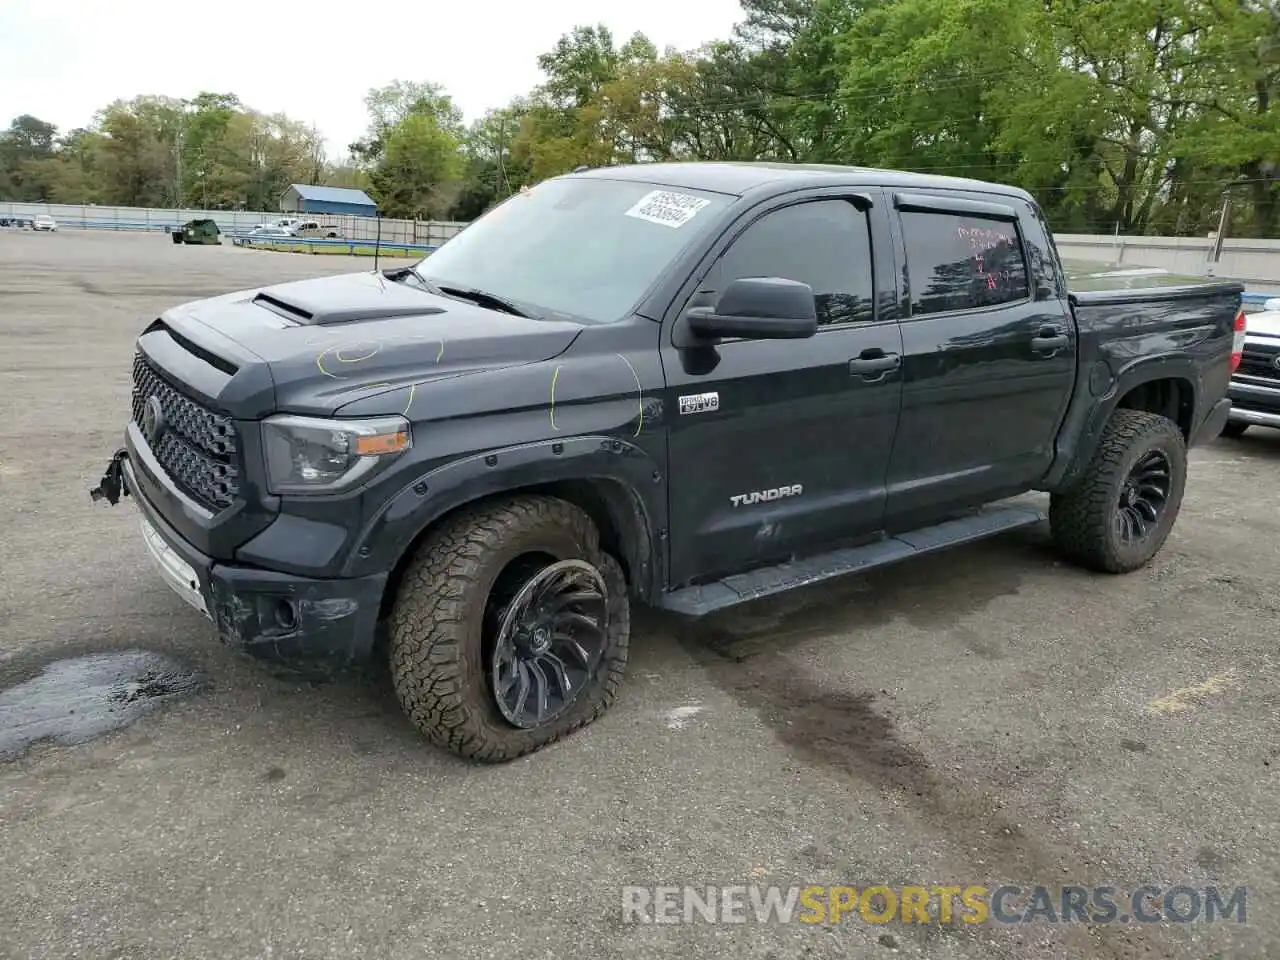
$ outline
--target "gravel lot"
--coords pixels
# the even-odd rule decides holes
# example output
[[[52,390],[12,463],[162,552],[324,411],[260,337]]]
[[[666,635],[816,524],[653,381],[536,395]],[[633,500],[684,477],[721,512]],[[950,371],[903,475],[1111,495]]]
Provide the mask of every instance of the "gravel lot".
[[[118,444],[127,415],[132,339],[169,304],[273,280],[368,268],[368,261],[174,245],[161,236],[0,231],[0,489],[5,507],[0,614],[0,957],[426,958],[431,957],[681,957],[1206,958],[1280,956],[1280,699],[1277,695],[1280,434],[1263,431],[1196,450],[1183,514],[1165,551],[1149,569],[1124,578],[1095,577],[1056,562],[1043,529],[1022,532],[687,627],[652,614],[639,617],[625,695],[603,720],[562,744],[507,766],[476,767],[424,746],[401,716],[377,665],[323,682],[306,680],[230,651],[149,569],[132,505],[91,505],[87,491]],[[1248,886],[1246,924],[872,924],[853,914],[838,924],[623,924],[621,884],[829,884],[899,884]],[[146,661],[159,678],[102,709],[101,689]],[[82,742],[23,745],[23,734],[47,730]]]

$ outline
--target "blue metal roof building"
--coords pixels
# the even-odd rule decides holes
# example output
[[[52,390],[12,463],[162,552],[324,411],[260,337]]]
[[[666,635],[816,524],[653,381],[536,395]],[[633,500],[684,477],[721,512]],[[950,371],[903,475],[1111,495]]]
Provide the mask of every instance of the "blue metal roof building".
[[[282,212],[313,213],[372,217],[377,215],[377,205],[363,190],[300,184],[292,184],[281,196],[280,204]]]

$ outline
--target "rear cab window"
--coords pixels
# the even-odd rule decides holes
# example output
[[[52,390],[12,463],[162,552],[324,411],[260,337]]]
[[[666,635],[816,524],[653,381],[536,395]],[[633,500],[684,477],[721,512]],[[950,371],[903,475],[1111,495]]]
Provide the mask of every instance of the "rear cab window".
[[[1027,300],[1029,296],[1029,281],[1024,248],[1015,222],[979,215],[910,210],[899,213],[906,251],[912,315],[992,308]]]

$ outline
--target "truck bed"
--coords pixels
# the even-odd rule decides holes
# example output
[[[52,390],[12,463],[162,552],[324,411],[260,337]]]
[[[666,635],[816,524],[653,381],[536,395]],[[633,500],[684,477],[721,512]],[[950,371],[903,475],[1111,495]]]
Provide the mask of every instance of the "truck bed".
[[[1244,287],[1238,281],[1178,274],[1164,269],[1093,261],[1064,260],[1063,265],[1070,297],[1081,305],[1202,297],[1219,293],[1229,298],[1238,297]]]

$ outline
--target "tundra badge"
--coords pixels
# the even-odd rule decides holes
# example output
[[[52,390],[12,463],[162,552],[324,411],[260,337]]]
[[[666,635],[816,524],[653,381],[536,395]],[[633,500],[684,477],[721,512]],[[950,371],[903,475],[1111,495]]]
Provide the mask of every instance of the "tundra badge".
[[[741,495],[735,495],[730,498],[733,506],[753,505],[764,502],[769,502],[788,497],[802,495],[803,489],[802,484],[795,484],[761,491],[756,491]]]
[[[679,397],[679,411],[681,415],[709,412],[716,412],[719,408],[719,401],[718,392],[704,393]]]

